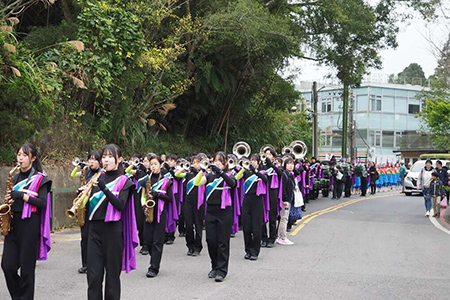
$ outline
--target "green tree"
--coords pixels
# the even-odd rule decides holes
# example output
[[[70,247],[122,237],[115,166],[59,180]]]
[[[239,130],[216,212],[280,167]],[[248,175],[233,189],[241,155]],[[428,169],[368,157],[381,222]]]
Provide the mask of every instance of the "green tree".
[[[419,64],[415,63],[411,63],[410,65],[406,67],[403,71],[397,74],[397,78],[395,78],[392,74],[389,79],[389,83],[407,84],[418,85],[425,85],[426,83],[426,79],[425,74],[422,68]]]

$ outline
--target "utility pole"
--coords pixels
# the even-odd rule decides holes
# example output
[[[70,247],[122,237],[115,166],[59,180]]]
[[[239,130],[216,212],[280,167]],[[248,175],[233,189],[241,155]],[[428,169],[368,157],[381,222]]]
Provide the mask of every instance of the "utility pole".
[[[342,140],[341,155],[342,159],[347,158],[348,156],[348,127],[349,105],[349,88],[348,84],[344,82],[343,101],[343,113]]]
[[[312,146],[313,151],[313,155],[317,160],[318,154],[318,122],[317,118],[318,110],[317,112],[318,98],[317,83],[315,80],[313,83],[312,95],[313,105],[313,148]]]
[[[355,130],[356,128],[354,120],[355,103],[352,90],[350,90],[349,97],[349,104],[350,102],[349,109],[349,127],[350,125],[349,133],[349,137],[350,145],[349,150],[351,162],[353,162],[356,158],[355,147],[356,149],[356,132]]]

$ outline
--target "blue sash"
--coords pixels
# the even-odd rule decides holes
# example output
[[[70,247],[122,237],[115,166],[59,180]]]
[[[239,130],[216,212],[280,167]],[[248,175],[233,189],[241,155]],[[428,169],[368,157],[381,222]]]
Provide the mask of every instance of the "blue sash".
[[[167,195],[167,191],[166,190],[162,190],[161,188],[165,180],[164,179],[164,178],[160,180],[159,181],[152,185],[152,190],[160,193],[165,195],[166,193]],[[165,177],[167,177],[166,175]]]
[[[266,174],[269,176],[273,176],[275,173],[274,167],[273,169],[272,167],[266,170]]]
[[[89,220],[92,220],[92,218],[96,211],[100,206],[103,202],[105,200],[106,196],[103,191],[100,190],[93,195],[92,196],[89,200],[89,212],[88,217],[89,215]],[[110,190],[112,189],[117,182],[120,177],[120,175],[118,178],[111,182],[105,185]]]
[[[260,180],[257,175],[254,174],[245,180],[244,187],[244,193],[247,194],[249,190],[250,190],[254,183]]]
[[[186,194],[189,195],[194,188],[195,187],[194,183],[195,177],[193,178],[192,179],[188,181],[187,186]]]
[[[26,188],[34,179],[37,176],[35,175],[21,181],[14,185],[13,190],[27,193],[31,194],[37,197],[38,195],[39,194],[35,192],[27,189]]]
[[[211,195],[218,186],[223,182],[223,178],[219,177],[221,178],[218,178],[214,179],[214,181],[210,183],[206,186],[206,199],[208,200]]]

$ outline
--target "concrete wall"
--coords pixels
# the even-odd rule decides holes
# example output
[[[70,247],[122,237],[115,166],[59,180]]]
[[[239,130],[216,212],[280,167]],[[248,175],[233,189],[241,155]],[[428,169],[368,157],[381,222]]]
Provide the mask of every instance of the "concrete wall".
[[[58,167],[48,166],[44,166],[44,170],[52,181],[52,194],[53,192],[52,211],[53,216],[52,223],[52,229],[56,229],[74,224],[76,223],[65,216],[65,211],[72,206],[72,202],[76,195],[76,190],[79,186],[80,182],[78,178],[74,179],[69,176],[74,166],[68,165]],[[8,174],[12,167],[0,167],[0,202],[3,203]]]

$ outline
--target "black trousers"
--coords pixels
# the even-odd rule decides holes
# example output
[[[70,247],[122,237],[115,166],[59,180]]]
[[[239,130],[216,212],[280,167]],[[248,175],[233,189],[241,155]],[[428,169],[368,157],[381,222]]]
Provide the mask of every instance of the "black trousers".
[[[212,270],[216,270],[216,273],[224,277],[226,277],[228,270],[230,247],[230,237],[233,220],[233,210],[232,205],[221,210],[220,205],[213,205],[209,204],[207,207],[206,218],[206,240],[211,261]]]
[[[21,213],[17,212],[12,220],[12,230],[5,238],[1,266],[5,276],[7,287],[12,299],[34,299],[35,273],[36,262],[40,236],[40,217],[37,213],[32,213],[31,218],[22,220]],[[17,273],[20,267],[20,274]]]
[[[371,190],[371,194],[375,194],[376,192],[376,180],[371,180],[370,184]]]
[[[81,251],[82,265],[83,267],[87,267],[88,249],[89,228],[90,222],[88,219],[88,215],[86,212],[85,222],[84,226],[83,226],[80,228],[81,232],[81,243],[80,241],[81,247]]]
[[[122,254],[124,245],[123,236],[122,221],[110,222],[105,222],[101,220],[90,222],[89,230],[88,251],[88,271],[87,275],[88,285],[88,300],[99,300],[103,299],[102,289],[104,276],[106,271],[104,298],[108,300],[116,299],[120,299],[121,295],[121,288],[120,277],[122,265]]]
[[[185,208],[186,204],[185,203],[186,199],[184,199],[184,202],[180,203],[180,212],[178,220],[178,230],[180,234],[182,233],[186,233],[186,223],[185,212]]]
[[[261,244],[262,230],[262,226],[264,217],[263,212],[263,203],[262,196],[256,196],[256,194],[246,194],[243,201],[242,213],[243,219],[243,231],[245,248],[245,252],[253,256],[258,256],[260,251]]]
[[[366,196],[367,188],[367,177],[361,177],[361,194],[362,196]]]
[[[337,180],[337,178],[334,182],[333,191],[333,198],[337,198],[339,199],[342,195],[342,188],[343,182],[341,180]]]
[[[186,237],[186,243],[188,250],[201,252],[202,248],[202,229],[204,217],[204,205],[201,206],[200,209],[197,209],[198,200],[197,195],[193,196],[194,197],[186,196],[184,204],[184,215],[186,223],[186,229],[185,227]]]
[[[270,189],[269,192],[269,200],[270,204],[269,219],[268,223],[262,225],[262,240],[267,242],[270,243],[274,243],[276,239],[277,235],[277,207],[279,202],[278,195],[278,189]],[[267,224],[269,228],[269,232],[267,229]]]
[[[162,260],[163,247],[165,242],[165,238],[166,232],[165,233],[166,221],[166,207],[162,213],[160,219],[160,223],[157,222],[157,218],[155,216],[153,223],[144,222],[144,241],[148,248],[150,256],[150,265],[149,270],[153,271],[157,274],[159,273],[161,258]]]
[[[352,180],[351,177],[346,177],[345,184],[345,197],[351,197]]]
[[[139,243],[142,247],[145,244],[144,239],[144,226],[145,218],[142,207],[141,200],[141,192],[137,193],[135,190],[134,195],[134,201],[135,209],[136,223],[138,231]]]

